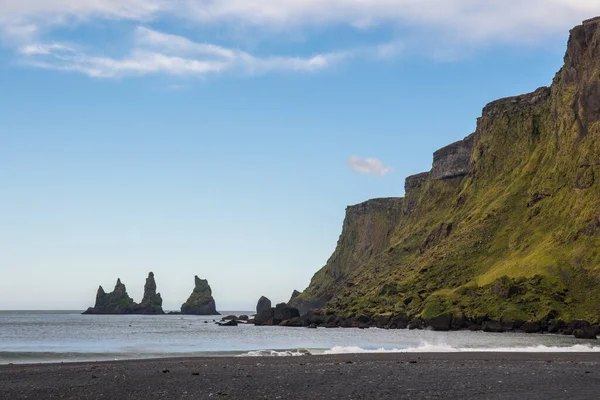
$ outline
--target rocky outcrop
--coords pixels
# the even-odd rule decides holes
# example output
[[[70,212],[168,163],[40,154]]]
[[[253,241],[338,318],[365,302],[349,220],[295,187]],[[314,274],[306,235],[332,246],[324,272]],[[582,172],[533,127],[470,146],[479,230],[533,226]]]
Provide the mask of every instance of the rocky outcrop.
[[[292,293],[292,294],[289,301],[290,302],[292,301],[302,293],[296,290],[295,289]]]
[[[260,296],[262,297],[258,300],[256,307],[256,313],[259,314],[265,310],[270,310],[271,308],[271,300],[264,296]]]
[[[471,155],[473,147],[475,134],[471,134],[460,141],[451,144],[435,152],[433,156],[433,164],[431,174],[431,179],[445,179],[460,178],[465,176],[469,173],[471,164]]]
[[[570,326],[573,319],[598,323],[600,304],[600,251],[600,181],[594,177],[600,176],[600,49],[600,19],[594,18],[572,29],[563,68],[557,73],[550,87],[542,87],[531,93],[494,101],[484,107],[474,134],[435,152],[431,172],[410,177],[405,182],[405,198],[374,199],[348,208],[336,249],[325,266],[314,275],[308,288],[289,303],[304,314],[313,307],[336,315],[339,321],[327,319],[322,326],[344,326],[356,315],[378,316],[405,315],[414,329],[429,321],[446,330],[449,315],[454,315],[449,325],[497,332],[520,329],[529,332],[554,330],[570,334],[583,328]]]
[[[104,289],[100,286],[97,292],[95,306],[87,309],[83,314],[133,314],[138,312],[139,307],[127,293],[125,285],[120,281],[122,280],[118,279],[112,293],[105,293]]]
[[[212,291],[207,280],[201,279],[197,276],[195,276],[195,286],[189,298],[181,307],[181,313],[191,315],[220,315],[216,310],[215,300],[212,296]]]
[[[426,172],[407,177],[405,180],[405,203],[406,213],[409,214],[413,211],[417,204],[421,194],[422,190],[426,183],[428,178],[429,178],[430,172]]]
[[[157,286],[155,280],[154,275],[151,271],[146,279],[146,283],[144,287],[144,293],[142,301],[139,305],[138,312],[144,314],[164,314],[162,307],[162,299],[160,293],[157,293]]]

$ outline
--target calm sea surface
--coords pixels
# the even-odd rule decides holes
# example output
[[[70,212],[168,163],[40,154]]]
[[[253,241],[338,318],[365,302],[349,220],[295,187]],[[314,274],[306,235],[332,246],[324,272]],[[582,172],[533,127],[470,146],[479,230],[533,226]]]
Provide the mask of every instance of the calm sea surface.
[[[501,334],[462,331],[458,332],[445,332],[369,329],[316,329],[273,327],[259,327],[251,325],[240,325],[236,327],[222,327],[213,323],[221,317],[179,316],[142,316],[136,315],[114,316],[80,315],[78,311],[0,311],[0,364],[15,363],[114,360],[182,356],[269,356],[329,353],[465,351],[600,351],[600,342],[575,340],[573,337],[509,333]],[[249,312],[222,312],[226,314],[252,314]]]

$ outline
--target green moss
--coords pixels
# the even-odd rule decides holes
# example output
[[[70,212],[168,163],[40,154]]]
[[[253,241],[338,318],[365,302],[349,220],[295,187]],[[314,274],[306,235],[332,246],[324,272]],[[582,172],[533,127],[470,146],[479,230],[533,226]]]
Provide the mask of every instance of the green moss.
[[[600,193],[600,121],[581,121],[585,113],[582,87],[586,81],[566,84],[558,78],[548,96],[534,101],[535,97],[493,106],[478,122],[470,174],[461,181],[427,180],[421,190],[410,194],[417,206],[408,214],[401,199],[387,199],[373,207],[352,209],[347,215],[337,249],[325,267],[315,275],[309,287],[301,296],[303,301],[328,303],[331,309],[342,311],[348,309],[358,312],[406,312],[411,316],[431,317],[444,312],[460,312],[473,317],[537,320],[552,314],[567,320],[583,318],[595,322],[600,318]],[[596,64],[584,64],[581,80],[599,76]],[[453,226],[449,234],[440,234],[449,223]]]

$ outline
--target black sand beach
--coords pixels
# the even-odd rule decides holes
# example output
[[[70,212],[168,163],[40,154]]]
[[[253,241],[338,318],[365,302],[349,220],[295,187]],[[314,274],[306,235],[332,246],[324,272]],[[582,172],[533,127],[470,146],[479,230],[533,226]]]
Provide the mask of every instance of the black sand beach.
[[[468,398],[475,397],[483,399],[594,399],[600,392],[600,353],[429,353],[425,354],[373,354],[262,358],[200,358],[143,360],[70,364],[0,365],[0,399],[253,399],[391,399]]]

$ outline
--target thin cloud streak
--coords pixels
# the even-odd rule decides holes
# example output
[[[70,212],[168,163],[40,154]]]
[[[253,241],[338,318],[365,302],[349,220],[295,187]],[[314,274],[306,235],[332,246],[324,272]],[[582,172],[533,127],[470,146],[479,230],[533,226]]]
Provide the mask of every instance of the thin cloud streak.
[[[388,166],[380,160],[375,158],[363,158],[356,156],[352,156],[348,159],[347,163],[350,169],[356,173],[366,175],[370,175],[374,177],[382,177],[392,172],[394,170]]]
[[[284,31],[315,26],[347,26],[359,30],[368,30],[382,25],[389,24],[438,33],[440,37],[453,37],[463,43],[505,41],[518,44],[524,41],[535,41],[560,32],[585,18],[600,14],[600,3],[592,1],[570,0],[486,0],[303,0],[130,0],[0,0],[0,25],[18,31],[20,26],[31,27],[90,20],[94,18],[115,19],[146,22],[171,17],[184,19],[204,26],[221,27],[225,26]]]
[[[21,47],[18,51],[23,57],[22,62],[33,67],[63,71],[79,72],[95,78],[112,78],[158,74],[182,76],[204,76],[229,70],[235,70],[247,74],[261,74],[269,72],[315,72],[326,68],[351,56],[348,52],[335,52],[315,55],[310,57],[282,57],[278,56],[258,57],[237,49],[231,49],[211,44],[197,43],[183,37],[164,33],[139,26],[135,31],[136,46],[129,54],[121,58],[95,56],[78,52],[72,47],[59,43],[44,44],[40,43],[29,44]]]

